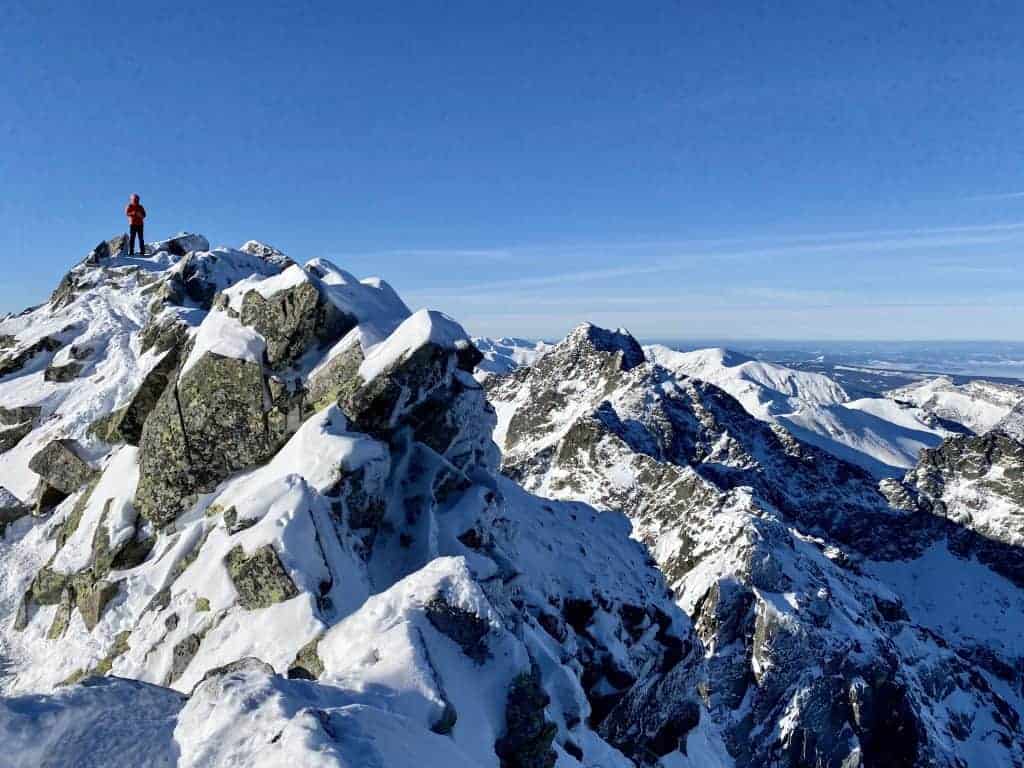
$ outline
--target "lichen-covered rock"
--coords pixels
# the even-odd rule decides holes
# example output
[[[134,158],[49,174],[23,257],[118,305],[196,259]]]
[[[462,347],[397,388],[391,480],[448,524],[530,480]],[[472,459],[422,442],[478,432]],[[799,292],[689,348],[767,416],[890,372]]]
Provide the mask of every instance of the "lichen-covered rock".
[[[34,429],[42,409],[37,406],[21,406],[12,408],[0,407],[0,453],[6,452],[15,446]]]
[[[47,485],[65,494],[70,495],[89,482],[97,472],[80,456],[80,449],[76,441],[68,439],[57,439],[48,444],[31,458],[28,466],[32,471],[41,476]]]
[[[257,240],[249,240],[238,249],[243,252],[259,258],[266,262],[279,265],[283,270],[294,263],[291,259],[278,249],[270,245]]]
[[[427,343],[350,393],[343,393],[339,398],[339,404],[358,430],[377,436],[384,435],[396,426],[398,417],[408,405],[422,401],[433,391],[447,383],[455,368],[455,356],[453,352],[438,345]]]
[[[37,605],[53,605],[59,603],[63,592],[69,581],[67,576],[44,566],[38,571],[29,588],[30,597]]]
[[[268,364],[278,371],[293,363],[313,345],[336,339],[350,328],[343,326],[339,315],[328,302],[324,301],[318,289],[298,266],[288,268],[303,274],[303,279],[293,285],[266,296],[259,290],[250,290],[243,295],[239,316],[242,323],[253,328],[265,338]]]
[[[183,428],[197,488],[208,490],[229,474],[269,459],[284,441],[285,434],[271,435],[267,427],[265,402],[268,394],[262,368],[258,363],[208,353],[198,360],[177,382],[177,396]]]
[[[70,621],[73,605],[72,592],[70,588],[66,588],[62,593],[61,599],[59,603],[50,626],[47,632],[47,639],[52,640],[59,639],[65,632]]]
[[[139,335],[140,345],[140,350],[143,354],[151,349],[158,353],[183,347],[188,337],[188,327],[175,317],[154,317],[143,328]]]
[[[299,595],[294,583],[283,567],[273,547],[268,544],[258,549],[251,555],[247,556],[241,546],[234,547],[226,556],[226,566],[230,577],[238,593],[238,603],[248,610],[262,609]]]
[[[176,388],[171,384],[163,392],[144,424],[140,442],[140,477],[135,496],[135,504],[141,515],[158,526],[164,526],[171,522],[188,503],[196,488],[196,484],[189,456],[188,444],[179,406]]]
[[[90,572],[73,580],[76,604],[87,629],[91,631],[99,622],[108,604],[118,593],[118,585],[102,579],[94,581]]]
[[[271,401],[261,365],[255,362],[226,357],[209,351],[178,378],[177,386],[168,385],[144,424],[140,441],[140,478],[135,501],[141,514],[160,526],[166,525],[188,506],[195,494],[209,491],[230,474],[268,460],[298,426],[298,418],[291,418]]]
[[[551,746],[558,729],[555,724],[546,720],[545,711],[550,699],[540,683],[539,674],[535,671],[518,675],[513,681],[508,692],[506,706],[506,732],[495,744],[495,751],[501,760],[501,768],[553,768],[558,757]]]
[[[362,383],[358,375],[359,367],[365,358],[357,335],[350,334],[338,343],[337,351],[332,350],[327,360],[310,374],[306,401],[310,411],[319,411],[334,403],[351,396]]]
[[[12,408],[0,407],[0,425],[9,426],[13,426],[23,424],[26,422],[34,422],[39,418],[41,411],[40,406],[21,406]]]

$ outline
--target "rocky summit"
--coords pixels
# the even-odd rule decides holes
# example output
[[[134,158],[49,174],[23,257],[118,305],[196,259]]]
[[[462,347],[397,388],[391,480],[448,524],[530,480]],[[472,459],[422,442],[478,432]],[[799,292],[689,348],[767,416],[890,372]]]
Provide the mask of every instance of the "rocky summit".
[[[939,416],[911,399],[855,403],[836,382],[709,351],[690,357],[642,346],[628,332],[583,324],[557,345],[471,339],[456,320],[433,310],[411,311],[386,281],[356,277],[322,258],[302,264],[263,242],[213,249],[203,236],[185,233],[150,246],[146,257],[128,257],[122,238],[100,243],[62,279],[48,301],[0,322],[0,722],[4,765],[544,767],[1022,766],[1024,693],[1024,442],[1012,402],[988,422]],[[838,428],[870,413],[870,441]]]

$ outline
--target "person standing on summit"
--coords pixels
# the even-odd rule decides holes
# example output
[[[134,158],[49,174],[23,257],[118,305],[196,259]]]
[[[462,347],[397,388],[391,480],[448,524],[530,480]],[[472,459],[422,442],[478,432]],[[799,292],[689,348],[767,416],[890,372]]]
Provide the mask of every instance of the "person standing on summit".
[[[129,247],[129,256],[134,256],[134,249],[136,237],[138,238],[139,250],[139,256],[145,256],[144,231],[144,220],[146,216],[146,211],[140,202],[139,194],[132,194],[129,203],[125,209],[125,213],[128,218],[130,226]]]

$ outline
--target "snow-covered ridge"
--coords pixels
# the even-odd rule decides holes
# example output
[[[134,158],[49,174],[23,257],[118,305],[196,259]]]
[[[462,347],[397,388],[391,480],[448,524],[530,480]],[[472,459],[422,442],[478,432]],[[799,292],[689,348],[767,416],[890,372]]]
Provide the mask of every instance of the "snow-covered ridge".
[[[797,371],[775,364],[755,360],[733,351],[722,348],[711,348],[682,353],[661,345],[645,346],[645,352],[652,361],[674,372],[708,381],[726,390],[744,405],[748,412],[759,418],[792,413],[807,405],[835,405],[845,403],[851,399],[841,386],[828,377],[821,374]]]
[[[837,382],[822,374],[793,370],[781,365],[755,360],[735,352],[719,348],[680,352],[658,345],[644,348],[650,359],[677,374],[694,377],[715,384],[737,399],[750,414],[762,420],[780,424],[800,439],[864,468],[879,477],[898,477],[915,465],[922,450],[936,446],[952,432],[920,409],[883,398],[862,398],[854,401]]]

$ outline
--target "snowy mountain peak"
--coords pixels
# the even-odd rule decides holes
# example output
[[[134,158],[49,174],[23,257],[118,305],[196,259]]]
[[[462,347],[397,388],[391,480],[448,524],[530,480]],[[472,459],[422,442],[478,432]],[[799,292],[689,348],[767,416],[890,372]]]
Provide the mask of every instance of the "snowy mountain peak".
[[[52,302],[0,323],[5,352],[0,361],[0,480],[4,535],[0,545],[0,683],[0,730],[16,765],[73,764],[85,753],[94,765],[139,765],[141,742],[155,765],[463,765],[523,768],[582,765],[729,765],[731,760],[700,698],[701,647],[649,555],[621,515],[533,496],[496,472],[495,412],[470,372],[482,358],[457,321],[430,309],[412,313],[384,281],[358,278],[322,259],[300,268],[277,250],[251,241],[241,250],[175,240],[153,246],[146,257],[131,258],[112,250],[71,271]],[[581,342],[620,373],[643,362],[638,345],[624,333],[583,331]],[[671,684],[637,729],[636,708],[671,675]],[[46,735],[32,745],[23,736],[30,731]]]
[[[571,349],[588,349],[617,356],[618,364],[622,370],[628,370],[642,364],[646,359],[642,348],[633,336],[625,329],[608,330],[589,323],[582,323],[572,330],[559,347]]]

